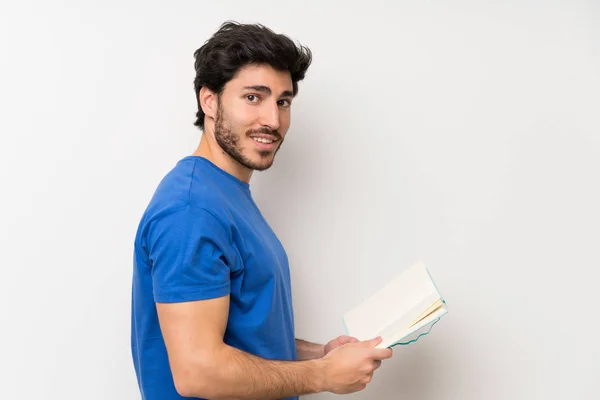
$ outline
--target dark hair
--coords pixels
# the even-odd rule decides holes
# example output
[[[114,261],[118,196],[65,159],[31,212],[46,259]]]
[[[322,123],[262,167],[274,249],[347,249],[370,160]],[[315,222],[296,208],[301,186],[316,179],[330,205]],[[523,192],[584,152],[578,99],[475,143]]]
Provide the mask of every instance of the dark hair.
[[[219,30],[198,49],[194,52],[196,76],[194,80],[194,85],[196,100],[198,104],[197,120],[194,124],[203,130],[205,115],[200,105],[199,92],[203,85],[220,96],[226,83],[234,77],[241,67],[250,64],[267,64],[277,70],[290,72],[293,85],[293,94],[296,95],[298,91],[298,81],[304,79],[306,72],[312,61],[312,53],[307,47],[295,44],[290,38],[282,34],[277,34],[268,28],[260,24],[243,24],[233,21],[227,21],[220,26]]]

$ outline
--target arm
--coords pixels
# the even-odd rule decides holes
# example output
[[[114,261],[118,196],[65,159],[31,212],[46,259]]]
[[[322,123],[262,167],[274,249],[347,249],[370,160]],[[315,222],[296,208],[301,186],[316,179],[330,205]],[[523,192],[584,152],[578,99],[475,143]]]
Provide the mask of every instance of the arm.
[[[161,328],[163,332],[175,383],[178,393],[185,397],[197,397],[217,399],[235,398],[246,399],[282,398],[318,392],[326,390],[322,377],[324,365],[322,360],[296,361],[277,361],[267,360],[244,352],[223,343],[223,336],[227,321],[229,305],[229,295],[213,299],[178,303],[158,303],[157,307]]]
[[[323,345],[317,344],[299,339],[295,339],[297,350],[299,360],[309,360],[321,358],[325,355],[325,346]]]
[[[236,253],[232,250],[228,233],[216,218],[203,210],[186,206],[164,215],[150,224],[147,243],[150,258],[153,262],[152,273],[153,289],[160,327],[166,347],[171,371],[177,391],[181,396],[220,399],[250,399],[281,398],[325,391],[345,393],[363,389],[382,359],[391,357],[391,349],[375,349],[381,339],[358,343],[350,343],[330,351],[325,357],[312,360],[290,361],[267,360],[226,345],[223,340],[229,316],[230,275],[238,264]]]
[[[356,338],[344,335],[341,335],[324,345],[317,344],[306,341],[300,339],[296,339],[297,352],[299,360],[310,360],[324,357],[330,352],[335,349],[349,343],[355,343],[359,341]]]

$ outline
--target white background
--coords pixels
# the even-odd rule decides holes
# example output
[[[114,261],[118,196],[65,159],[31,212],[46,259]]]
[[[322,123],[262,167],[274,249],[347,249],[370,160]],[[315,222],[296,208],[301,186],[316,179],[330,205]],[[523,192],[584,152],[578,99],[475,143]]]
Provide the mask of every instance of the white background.
[[[598,1],[413,2],[370,1],[352,5],[348,2],[186,1],[39,1],[2,2],[0,9],[0,226],[1,266],[0,399],[139,399],[129,348],[130,295],[133,239],[140,217],[159,180],[180,158],[194,151],[201,134],[194,126],[193,53],[226,19],[262,23],[312,48],[315,58],[294,105],[292,128],[272,170],[255,175],[252,189],[259,205],[287,248],[291,259],[298,337],[323,342],[343,333],[341,315],[419,258],[427,264],[451,310],[427,337],[408,347],[396,347],[393,358],[385,362],[366,391],[347,397],[357,399],[599,399],[600,355],[597,288],[600,277],[600,9]],[[336,398],[323,393],[313,398]]]

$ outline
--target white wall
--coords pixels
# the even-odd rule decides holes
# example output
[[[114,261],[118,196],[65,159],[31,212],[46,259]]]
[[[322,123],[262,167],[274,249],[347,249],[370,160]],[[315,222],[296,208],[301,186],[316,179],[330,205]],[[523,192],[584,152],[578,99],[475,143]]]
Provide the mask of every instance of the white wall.
[[[426,261],[451,310],[427,338],[409,347],[395,348],[395,356],[383,365],[366,391],[349,397],[357,399],[599,399],[600,351],[596,305],[600,265],[600,6],[594,1],[516,1],[493,5],[476,2],[366,2],[353,8],[346,2],[147,2],[131,1],[3,2],[0,8],[0,153],[2,193],[0,199],[1,293],[0,399],[139,399],[129,352],[130,284],[133,236],[140,216],[159,179],[180,158],[194,150],[200,135],[194,127],[193,53],[225,19],[263,23],[310,46],[316,57],[295,103],[293,126],[272,170],[256,175],[253,188],[257,201],[286,246],[292,263],[299,337],[322,342],[342,333],[341,314],[418,258]],[[313,398],[335,398],[324,393]]]

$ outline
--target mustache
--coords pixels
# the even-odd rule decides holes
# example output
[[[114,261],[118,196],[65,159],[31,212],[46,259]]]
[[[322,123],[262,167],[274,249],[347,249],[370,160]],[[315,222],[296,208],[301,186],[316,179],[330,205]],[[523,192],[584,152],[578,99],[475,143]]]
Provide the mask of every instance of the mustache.
[[[271,130],[265,127],[257,129],[247,131],[247,135],[249,136],[253,134],[266,134],[271,135],[277,138],[277,140],[281,141],[282,137],[280,133],[276,130]]]

